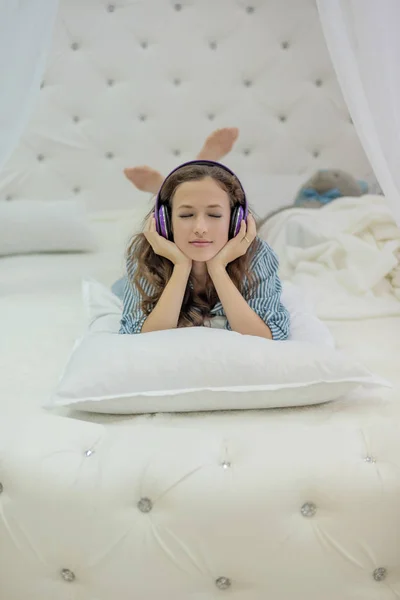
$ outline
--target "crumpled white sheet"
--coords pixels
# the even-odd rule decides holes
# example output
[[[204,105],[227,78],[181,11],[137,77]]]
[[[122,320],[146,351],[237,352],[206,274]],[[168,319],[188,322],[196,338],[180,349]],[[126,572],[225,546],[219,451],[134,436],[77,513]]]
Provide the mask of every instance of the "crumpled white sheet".
[[[280,256],[280,275],[303,288],[312,302],[319,317],[327,319],[350,319],[400,315],[400,232],[383,196],[365,195],[359,198],[347,197],[338,199],[318,210],[297,208],[289,209],[274,216],[262,226],[259,235],[269,243]]]

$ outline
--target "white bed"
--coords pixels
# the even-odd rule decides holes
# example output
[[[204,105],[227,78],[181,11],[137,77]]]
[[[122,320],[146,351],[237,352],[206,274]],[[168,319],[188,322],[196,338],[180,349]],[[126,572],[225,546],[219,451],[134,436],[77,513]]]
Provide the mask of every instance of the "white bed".
[[[0,174],[0,201],[83,199],[91,213],[100,248],[94,253],[0,257],[0,600],[237,600],[393,600],[400,597],[400,389],[399,356],[400,306],[394,265],[391,291],[375,300],[368,291],[371,280],[352,278],[367,288],[338,296],[337,279],[324,269],[324,258],[334,258],[338,244],[332,241],[309,258],[307,250],[287,252],[285,228],[288,213],[277,214],[263,232],[278,250],[285,275],[304,288],[333,332],[337,345],[360,359],[369,368],[393,383],[393,389],[355,393],[337,401],[310,407],[192,414],[165,413],[120,417],[44,409],[77,338],[88,325],[81,293],[81,278],[90,276],[109,286],[123,273],[123,251],[131,230],[150,206],[120,173],[125,166],[148,163],[166,173],[179,163],[192,159],[206,136],[217,127],[238,126],[241,136],[224,162],[240,176],[252,205],[259,215],[291,203],[300,185],[318,169],[341,168],[373,184],[374,176],[362,149],[330,61],[314,0],[205,0],[117,2],[62,0],[38,105],[16,151]],[[389,265],[379,258],[387,255],[367,234],[376,274]],[[388,228],[390,249],[398,248],[397,233]],[[354,232],[338,232],[341,240],[354,241]],[[353,269],[361,254],[353,252]],[[291,233],[299,234],[299,219]]]
[[[122,272],[124,246],[132,226],[144,212],[140,209],[99,214],[92,223],[101,245],[95,254],[45,255],[3,258],[0,265],[2,329],[0,359],[0,575],[2,600],[98,600],[140,598],[155,600],[162,598],[208,600],[229,594],[239,600],[297,600],[299,593],[308,600],[384,600],[400,597],[400,515],[398,504],[400,489],[400,409],[399,340],[400,316],[355,320],[328,321],[338,345],[362,360],[370,369],[393,382],[393,390],[358,392],[331,403],[304,408],[188,414],[164,414],[118,417],[57,410],[56,415],[41,408],[52,392],[75,340],[88,323],[82,304],[81,279],[88,275],[110,285]]]

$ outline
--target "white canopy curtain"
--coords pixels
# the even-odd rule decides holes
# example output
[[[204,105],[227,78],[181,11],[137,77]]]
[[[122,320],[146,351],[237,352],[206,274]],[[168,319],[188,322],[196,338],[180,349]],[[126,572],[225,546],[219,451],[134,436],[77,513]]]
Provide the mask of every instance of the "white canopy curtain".
[[[0,171],[16,146],[25,128],[36,102],[51,42],[53,29],[58,6],[58,0],[0,0]]]
[[[364,149],[398,225],[400,225],[400,40],[399,32],[400,16],[400,0],[316,0],[323,30],[336,74],[356,129]]]

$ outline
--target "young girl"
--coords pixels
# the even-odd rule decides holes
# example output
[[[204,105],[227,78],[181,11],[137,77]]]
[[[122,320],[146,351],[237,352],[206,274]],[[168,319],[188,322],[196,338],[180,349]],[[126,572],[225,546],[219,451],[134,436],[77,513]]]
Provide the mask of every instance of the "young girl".
[[[177,167],[164,181],[158,193],[154,211],[148,216],[143,233],[134,236],[127,250],[127,275],[123,302],[124,306],[120,330],[120,334],[134,334],[190,326],[214,326],[217,317],[221,317],[225,328],[243,334],[282,340],[289,336],[289,313],[281,303],[281,284],[277,274],[279,260],[268,244],[257,237],[255,219],[248,213],[245,193],[237,177],[224,165],[213,161],[197,160]]]

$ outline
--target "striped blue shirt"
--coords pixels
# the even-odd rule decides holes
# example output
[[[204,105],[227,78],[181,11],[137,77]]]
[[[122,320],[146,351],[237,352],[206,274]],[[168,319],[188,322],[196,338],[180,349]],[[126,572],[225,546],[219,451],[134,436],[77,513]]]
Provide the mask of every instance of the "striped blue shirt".
[[[250,270],[254,275],[254,282],[250,296],[249,286],[245,284],[243,292],[243,296],[249,305],[270,329],[274,340],[283,340],[288,338],[290,329],[290,317],[288,312],[281,302],[282,285],[277,273],[279,264],[276,254],[268,244],[260,238],[256,238],[256,251],[250,265]],[[123,311],[119,334],[135,334],[140,333],[147,316],[142,310],[140,292],[132,282],[135,267],[128,261],[123,300]],[[211,317],[226,317],[222,304],[218,301],[211,310]],[[154,288],[146,281],[141,282],[146,293],[152,294]],[[225,329],[231,330],[230,323],[226,321]]]

